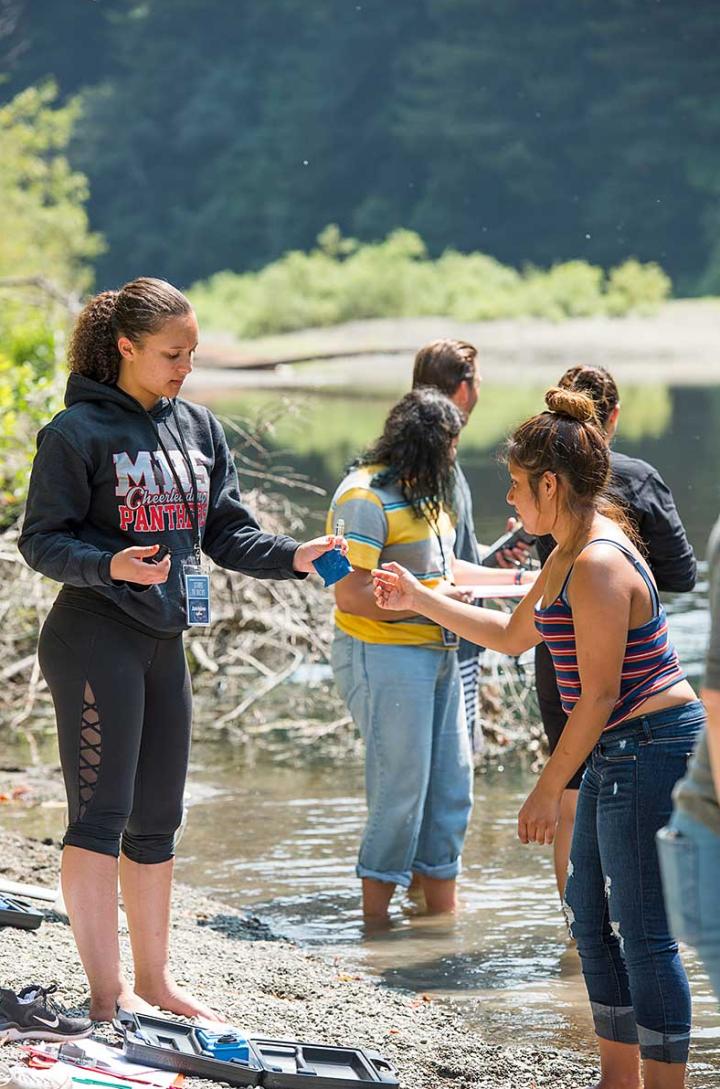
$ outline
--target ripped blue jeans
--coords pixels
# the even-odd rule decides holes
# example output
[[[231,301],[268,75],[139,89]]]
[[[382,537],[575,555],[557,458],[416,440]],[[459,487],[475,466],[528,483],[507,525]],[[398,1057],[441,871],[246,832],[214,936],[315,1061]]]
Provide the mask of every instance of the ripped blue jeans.
[[[689,987],[676,944],[670,933],[665,910],[655,835],[671,818],[673,785],[685,774],[687,762],[705,720],[703,704],[698,700],[680,706],[638,717],[605,733],[590,755],[580,788],[565,896],[565,907],[572,934],[576,940],[598,1037],[639,1046],[642,1058],[671,1063],[685,1063],[688,1055],[691,1015]]]

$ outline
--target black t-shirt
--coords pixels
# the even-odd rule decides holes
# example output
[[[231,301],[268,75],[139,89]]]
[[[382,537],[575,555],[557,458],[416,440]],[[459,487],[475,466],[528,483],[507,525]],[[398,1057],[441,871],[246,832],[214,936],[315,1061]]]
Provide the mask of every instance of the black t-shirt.
[[[661,591],[689,591],[694,587],[696,579],[696,559],[677,510],[671,491],[656,470],[646,462],[611,450],[611,495],[620,502],[633,522],[644,545],[649,566]],[[544,565],[556,543],[551,535],[538,537],[536,545],[541,564]]]

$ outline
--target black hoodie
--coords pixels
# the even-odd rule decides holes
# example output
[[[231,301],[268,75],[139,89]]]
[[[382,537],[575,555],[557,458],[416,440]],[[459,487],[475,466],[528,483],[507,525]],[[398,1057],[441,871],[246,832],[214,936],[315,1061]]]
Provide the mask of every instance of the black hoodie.
[[[202,549],[218,565],[259,578],[297,578],[292,562],[299,543],[290,537],[265,534],[240,498],[236,471],[219,421],[204,407],[182,400],[161,400],[149,413],[123,390],[71,373],[65,396],[66,407],[40,431],[19,547],[28,565],[47,576],[79,591],[61,591],[60,600],[116,615],[156,634],[176,635],[186,627],[182,560],[192,555],[195,536],[188,509],[195,496],[179,436],[183,439],[195,473]],[[112,581],[109,564],[114,553],[131,546],[164,543],[173,554],[168,582],[147,587]],[[178,491],[176,474],[187,499]],[[173,474],[163,446],[176,470]]]

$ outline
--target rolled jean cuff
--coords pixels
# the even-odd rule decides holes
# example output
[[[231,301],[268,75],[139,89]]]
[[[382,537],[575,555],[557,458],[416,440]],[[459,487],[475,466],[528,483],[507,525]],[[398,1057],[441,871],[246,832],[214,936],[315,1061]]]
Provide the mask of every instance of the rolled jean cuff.
[[[454,879],[462,872],[461,859],[459,856],[455,861],[448,863],[437,865],[431,865],[418,861],[413,862],[412,868],[414,872],[438,880]]]
[[[596,1035],[601,1038],[616,1042],[635,1045],[639,1042],[634,1010],[632,1006],[610,1006],[591,1001],[591,1007],[595,1031]]]
[[[369,869],[358,863],[356,867],[356,875],[360,878],[369,878],[380,882],[399,885],[405,888],[409,888],[412,880],[412,875],[410,871],[400,872],[382,872]]]
[[[663,1033],[638,1025],[637,1030],[640,1046],[640,1052],[642,1060],[652,1060],[672,1064],[683,1064],[687,1062],[690,1042],[690,1032],[678,1033]]]

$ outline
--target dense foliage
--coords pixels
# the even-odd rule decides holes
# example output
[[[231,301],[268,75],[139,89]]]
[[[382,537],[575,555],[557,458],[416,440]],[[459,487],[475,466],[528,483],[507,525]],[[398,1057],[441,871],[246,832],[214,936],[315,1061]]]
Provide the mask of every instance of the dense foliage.
[[[664,266],[680,290],[720,291],[718,179],[720,175],[720,29],[714,0],[393,0],[65,0],[3,0],[0,63],[10,76],[0,92],[8,96],[52,74],[65,94],[83,93],[84,115],[73,150],[73,161],[91,179],[91,223],[108,238],[108,251],[97,260],[99,287],[141,272],[165,275],[184,285],[226,268],[238,272],[262,267],[289,250],[308,250],[328,221],[364,242],[380,240],[400,226],[418,232],[435,258],[447,249],[490,254],[505,265],[549,267],[578,258],[607,269],[632,257]]]
[[[229,330],[245,338],[367,318],[445,315],[464,321],[533,316],[555,319],[601,314],[622,315],[630,311],[650,311],[670,293],[670,280],[657,265],[628,261],[605,275],[602,270],[583,261],[566,262],[545,271],[529,267],[522,274],[481,253],[464,255],[449,249],[436,260],[430,260],[421,238],[411,231],[395,230],[381,243],[361,245],[356,240],[343,238],[334,224],[319,235],[317,248],[309,253],[291,252],[256,273],[219,272],[189,292],[202,325],[212,329]]]
[[[87,287],[90,281],[88,261],[97,255],[100,245],[98,237],[90,233],[84,204],[88,196],[87,182],[83,175],[71,167],[66,152],[73,124],[77,116],[77,103],[72,102],[60,108],[55,107],[56,90],[48,84],[38,88],[30,87],[0,108],[0,202],[3,218],[0,234],[0,276],[43,275],[68,291]]]
[[[87,288],[91,278],[89,262],[100,250],[99,238],[90,232],[84,205],[87,198],[87,180],[69,165],[66,151],[77,109],[73,103],[57,108],[53,87],[28,88],[0,109],[0,206],[4,209],[0,237],[0,528],[14,519],[24,499],[36,432],[60,405],[60,363],[68,320],[68,309],[77,293]]]

